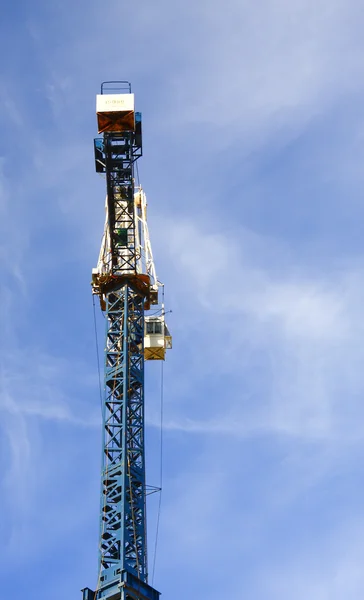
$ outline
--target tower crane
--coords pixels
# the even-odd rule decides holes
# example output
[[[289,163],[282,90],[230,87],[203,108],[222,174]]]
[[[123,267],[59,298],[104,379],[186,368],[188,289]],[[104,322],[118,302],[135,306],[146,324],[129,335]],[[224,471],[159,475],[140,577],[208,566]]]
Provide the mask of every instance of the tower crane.
[[[96,107],[99,137],[94,140],[94,148],[96,172],[106,174],[105,225],[97,267],[92,271],[92,292],[99,297],[106,324],[104,368],[104,394],[102,406],[102,419],[103,435],[101,485],[98,583],[95,591],[87,587],[82,590],[83,600],[158,600],[160,594],[148,582],[148,570],[146,528],[146,495],[144,409],[144,360],[164,360],[166,352],[173,344],[165,320],[164,305],[160,303],[162,285],[157,278],[147,224],[147,202],[143,189],[135,184],[134,171],[136,162],[142,155],[142,138],[141,113],[135,111],[130,82],[103,82],[96,100]]]

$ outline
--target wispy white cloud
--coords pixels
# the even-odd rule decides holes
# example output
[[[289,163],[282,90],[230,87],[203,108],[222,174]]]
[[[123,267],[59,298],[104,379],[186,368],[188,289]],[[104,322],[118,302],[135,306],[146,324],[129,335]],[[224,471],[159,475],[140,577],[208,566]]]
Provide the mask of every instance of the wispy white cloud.
[[[83,427],[100,425],[99,407],[96,403],[92,409],[89,405],[85,414],[85,404],[87,400],[83,393],[88,389],[97,389],[97,375],[86,373],[85,366],[80,363],[68,363],[63,359],[44,354],[40,351],[35,352],[33,347],[31,350],[14,352],[14,350],[3,364],[0,408],[11,413],[15,411],[24,416],[37,416],[46,420],[64,421]],[[72,382],[74,391],[84,388],[81,398],[78,393],[73,396],[68,391],[67,380]],[[77,376],[72,372],[77,371]]]
[[[150,10],[142,2],[144,17],[137,25],[143,33],[143,40],[152,50],[145,60],[142,70],[149,71],[151,61],[158,60],[165,67],[169,58],[174,61],[174,68],[163,85],[165,89],[158,118],[162,131],[174,129],[182,124],[196,131],[210,147],[222,149],[233,141],[238,142],[240,150],[250,151],[274,135],[275,144],[280,143],[279,139],[294,138],[311,119],[344,95],[358,89],[362,71],[360,57],[360,12],[357,5],[342,1],[314,3],[310,2],[265,1],[259,4],[231,0],[224,6],[218,1],[193,5],[179,2],[172,7],[163,2],[159,3],[165,17],[161,20],[158,11]],[[189,34],[176,40],[175,31],[180,28]],[[165,47],[171,47],[171,54],[165,54]],[[153,106],[153,96],[148,103]]]
[[[90,410],[90,395],[97,396],[97,378],[79,358],[87,344],[72,349],[54,334],[54,321],[61,318],[74,343],[89,339],[84,319],[86,293],[76,289],[81,280],[88,287],[88,274],[97,254],[103,218],[104,183],[92,178],[92,137],[94,133],[94,94],[102,80],[121,76],[131,80],[145,119],[145,156],[142,179],[151,195],[150,216],[174,211],[173,219],[163,218],[152,233],[160,277],[167,282],[167,297],[175,312],[170,317],[174,343],[165,371],[165,422],[168,453],[158,573],[163,573],[162,591],[178,598],[177,578],[189,579],[194,590],[213,596],[227,590],[232,597],[268,597],[359,598],[362,581],[357,567],[363,551],[354,530],[361,517],[359,508],[352,509],[353,527],[345,516],[349,498],[333,502],[340,513],[323,532],[312,532],[312,543],[301,542],[308,522],[303,517],[305,501],[310,497],[317,524],[325,510],[319,499],[328,485],[333,499],[343,484],[333,485],[329,477],[356,468],[362,441],[361,308],[363,293],[361,255],[327,267],[300,256],[299,266],[291,256],[297,244],[255,234],[237,223],[243,217],[236,204],[248,205],[242,163],[225,171],[235,156],[246,157],[256,167],[256,151],[273,153],[300,134],[336,106],[341,112],[350,95],[360,100],[362,93],[362,17],[360,3],[266,0],[260,3],[242,2],[140,2],[130,7],[111,0],[107,13],[100,4],[77,7],[49,5],[44,24],[33,10],[27,24],[37,67],[32,88],[19,77],[3,85],[2,97],[13,134],[9,139],[22,164],[11,159],[4,163],[11,185],[3,178],[6,213],[1,226],[0,255],[13,272],[11,284],[1,290],[1,325],[14,346],[5,345],[1,402],[8,457],[4,486],[16,497],[29,499],[22,519],[10,509],[12,558],[20,544],[25,552],[17,561],[34,559],[32,543],[37,537],[36,552],[62,547],[62,558],[73,556],[78,570],[92,545],[97,552],[97,516],[99,436],[92,427],[98,420],[98,405]],[[325,179],[360,182],[360,119],[354,117],[345,148],[315,140],[304,151],[317,166],[309,172],[313,187]],[[42,337],[35,335],[36,324],[22,329],[26,301],[43,321]],[[282,192],[261,174],[258,179],[265,205]],[[55,289],[72,307],[60,315],[48,300]],[[147,400],[153,425],[157,385],[148,380]],[[319,573],[312,562],[327,554],[327,569]],[[322,213],[333,210],[329,198],[322,194]],[[38,599],[47,598],[51,573]],[[347,557],[329,550],[339,547],[347,548]],[[232,198],[228,180],[242,198]],[[301,232],[314,256],[316,246]],[[298,182],[308,175],[298,168]]]
[[[83,495],[79,489],[67,491],[67,486],[83,462],[82,440],[87,437],[86,430],[90,428],[97,433],[101,421],[99,405],[91,400],[97,397],[90,393],[96,382],[78,365],[79,378],[73,375],[74,365],[32,349],[15,352],[13,348],[10,356],[2,357],[0,392],[1,431],[4,442],[6,463],[1,481],[8,519],[3,538],[7,561],[12,561],[16,556],[18,561],[29,560],[30,554],[34,562],[52,549],[52,539],[57,539],[60,545],[65,537],[71,535],[75,525],[81,527],[89,512],[85,509]],[[86,489],[94,486],[94,479],[87,480],[87,466],[79,476],[84,483]],[[95,452],[95,474],[98,470],[97,458],[100,452]],[[91,513],[96,509],[96,504],[90,506]]]
[[[209,232],[195,224],[180,222],[163,223],[163,231],[168,233],[171,260],[180,274],[175,291],[178,309],[190,323],[190,352],[197,358],[202,353],[202,374],[205,362],[209,373],[216,372],[233,377],[232,382],[224,391],[225,402],[220,414],[200,421],[185,416],[180,419],[172,415],[166,425],[172,429],[180,428],[186,431],[249,435],[255,430],[302,436],[334,437],[363,436],[357,421],[357,411],[361,411],[359,398],[364,386],[359,366],[362,359],[360,313],[358,298],[362,297],[364,282],[362,272],[330,272],[311,276],[307,268],[300,273],[294,264],[286,264],[285,273],[275,273],[261,261],[267,252],[258,253],[256,240],[253,252],[244,241],[245,231],[241,230],[239,240]],[[184,294],[185,289],[194,290],[189,296]],[[259,399],[254,398],[259,388]],[[200,323],[194,318],[199,315]]]

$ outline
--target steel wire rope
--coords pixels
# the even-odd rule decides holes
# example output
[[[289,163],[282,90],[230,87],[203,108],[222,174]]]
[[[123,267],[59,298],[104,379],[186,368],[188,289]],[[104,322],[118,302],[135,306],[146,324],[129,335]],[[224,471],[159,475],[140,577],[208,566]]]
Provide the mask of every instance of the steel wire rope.
[[[96,320],[96,315],[95,302],[94,295],[92,295],[93,301],[93,305],[94,327],[95,335],[96,353],[97,357],[98,375],[99,386],[100,404],[101,411],[103,414],[103,406],[102,391],[101,382],[100,361],[98,343],[97,325]],[[101,568],[100,567],[96,589],[94,593],[94,600],[96,600],[96,598],[99,588],[101,572]],[[103,524],[102,535],[104,532],[104,526]],[[104,508],[106,504],[106,496],[105,501]]]
[[[159,498],[157,514],[156,534],[155,538],[154,553],[153,558],[152,581],[152,587],[154,583],[154,580],[158,541],[160,520],[161,510],[162,494],[163,478],[163,424],[164,402],[164,364],[162,360],[161,365],[161,376],[160,387],[161,391],[160,398],[160,474],[160,485]]]
[[[100,584],[102,568],[101,561],[100,563],[100,567],[98,575],[98,579],[96,589],[94,595],[94,600],[96,600],[97,595],[100,588]],[[107,475],[108,470],[108,466],[109,456],[107,451],[106,455],[105,468],[105,475]],[[115,392],[116,384],[117,384],[116,373],[115,375],[113,384],[113,388],[111,394],[113,396]],[[116,365],[116,369],[119,365],[121,351],[119,346],[119,351],[117,357]],[[102,518],[101,540],[105,530],[105,523]],[[106,506],[106,494],[104,494],[104,499],[103,510]],[[100,546],[99,548],[101,556],[102,554],[102,543],[100,539]],[[120,329],[123,330],[123,323]]]
[[[156,531],[154,551],[153,561],[152,580],[152,585],[153,587],[155,573],[157,550],[158,544],[159,530],[161,510],[162,496],[163,480],[163,427],[164,405],[164,363],[162,360],[161,365],[160,390],[160,483],[160,488],[158,505]],[[165,294],[164,285],[162,285],[162,307],[161,312],[164,317],[165,314],[164,304],[165,298]]]
[[[135,542],[136,558],[138,569],[138,578],[140,581],[140,572],[138,564],[138,557],[136,539],[136,534],[134,516],[134,509],[132,499],[131,481],[130,470],[130,460],[128,454],[128,448],[127,450],[127,460],[129,472],[129,479],[131,499],[132,511],[132,515],[134,534]],[[99,378],[99,385],[100,393],[101,409],[103,410],[102,394],[101,389],[101,382],[99,357],[98,346],[97,347],[98,366]],[[94,600],[96,600],[97,595],[99,590],[101,575],[102,567],[100,563],[97,585],[94,595]],[[107,451],[106,455],[105,468],[105,474],[107,474],[108,468],[108,461],[109,457]],[[95,304],[93,298],[94,312],[94,318],[96,338],[97,341],[96,319],[95,312]],[[119,364],[121,352],[120,348],[117,356],[116,367],[117,368]],[[139,172],[138,166],[136,162],[136,167],[138,184],[140,187]],[[113,390],[112,391],[112,395],[114,394],[116,386],[116,374],[115,374]],[[104,533],[105,529],[105,524],[102,518],[102,533],[101,538]],[[104,496],[104,503],[103,507],[105,510],[106,504],[106,493]],[[102,556],[102,551],[101,540],[100,543],[100,547],[99,549]],[[130,376],[130,363],[128,366]]]
[[[101,412],[103,407],[102,402],[102,396],[101,375],[100,364],[99,347],[96,318],[95,299],[94,294],[92,295],[93,301],[93,308],[94,326],[95,336],[96,354],[97,358],[98,376],[99,390],[100,402]]]
[[[161,509],[163,478],[163,423],[164,401],[164,365],[162,360],[161,365],[161,382],[160,387],[161,391],[160,398],[160,479],[160,492],[158,506],[156,532],[153,560],[152,579],[153,586],[155,572],[157,551],[159,532]],[[134,539],[137,566],[138,576],[140,580],[140,571],[137,548],[136,533],[133,498],[131,482],[130,460],[129,456],[130,450],[127,450],[128,457],[127,461],[129,474],[129,482],[132,516]],[[101,381],[100,366],[98,346],[98,340],[96,324],[95,302],[93,297],[95,336],[96,344],[99,379],[99,385],[101,408],[103,408],[102,403],[102,394]],[[95,592],[94,599],[95,600],[99,589],[101,574],[101,565],[100,568],[97,585]],[[116,364],[116,368],[119,365],[121,352],[119,348]],[[105,470],[106,475],[108,468],[108,453],[106,453]],[[117,382],[115,375],[112,394],[114,394]],[[102,520],[102,534],[104,533],[105,524]],[[106,493],[104,499],[104,509],[106,505]],[[163,290],[163,300],[164,298],[164,288]],[[128,365],[129,369],[130,376],[130,365]]]
[[[96,595],[99,590],[101,575],[102,567],[100,563],[100,567],[98,577],[97,587],[95,593],[94,600],[96,600]],[[105,468],[105,476],[107,475],[108,471],[108,467],[109,455],[107,451],[106,455]],[[101,539],[105,531],[105,523],[103,519],[102,520],[102,530]],[[117,368],[119,363],[120,357],[120,349],[117,357],[116,366]],[[115,375],[114,382],[114,386],[112,391],[112,395],[114,394],[116,385],[116,377]],[[106,494],[104,494],[104,500],[103,509],[105,509],[106,505]],[[102,543],[100,540],[100,552],[102,555]]]
[[[137,538],[136,533],[136,529],[134,513],[133,495],[132,491],[131,476],[130,459],[129,455],[131,450],[127,450],[128,455],[127,458],[128,470],[129,480],[130,500],[132,516],[133,528],[134,540],[136,559],[137,568],[138,576],[138,580],[140,580],[140,569],[138,555]]]
[[[130,450],[127,446],[127,460],[128,468],[129,482],[130,500],[132,517],[133,529],[136,560],[138,576],[138,580],[140,581],[140,572],[137,543],[136,530],[134,511],[133,495],[132,488],[131,479],[130,456]],[[129,359],[128,366],[128,380],[130,385],[131,376],[130,361]],[[143,488],[143,495],[145,490]],[[129,336],[129,330],[128,333]]]
[[[136,531],[134,512],[133,495],[132,491],[131,478],[130,460],[129,456],[131,450],[127,449],[127,459],[129,479],[130,499],[132,515],[133,529],[135,549],[137,567],[138,577],[140,581],[140,572],[138,552],[137,544]],[[101,565],[98,578],[97,586],[94,597],[94,600],[96,600],[96,596],[99,589],[100,580],[101,574]],[[117,358],[116,367],[118,366],[120,358],[120,349]],[[108,452],[106,455],[106,462],[105,473],[107,473]],[[130,379],[130,363],[128,366],[128,379]],[[116,386],[116,376],[114,381],[113,394]],[[106,495],[105,493],[104,504],[104,509],[106,505]],[[103,521],[102,529],[102,533],[104,533],[104,527],[105,525]]]

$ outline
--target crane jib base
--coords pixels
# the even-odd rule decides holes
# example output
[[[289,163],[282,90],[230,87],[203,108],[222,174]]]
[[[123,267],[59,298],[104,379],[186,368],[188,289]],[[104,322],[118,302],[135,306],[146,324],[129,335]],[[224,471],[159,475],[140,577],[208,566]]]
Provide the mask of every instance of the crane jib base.
[[[116,581],[114,580],[111,585],[103,588],[96,592],[93,591],[88,588],[82,589],[83,596],[83,600],[159,600],[160,594],[161,593],[156,590],[130,573],[124,570],[120,575],[120,580]]]

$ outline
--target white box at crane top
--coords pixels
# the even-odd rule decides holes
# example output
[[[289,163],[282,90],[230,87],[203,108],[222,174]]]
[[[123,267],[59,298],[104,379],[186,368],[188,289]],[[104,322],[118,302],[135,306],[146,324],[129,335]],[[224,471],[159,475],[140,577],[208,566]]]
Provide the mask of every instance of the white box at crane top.
[[[99,133],[112,131],[117,132],[135,130],[134,101],[134,94],[103,94],[96,97],[96,108],[98,123],[98,129]]]
[[[96,100],[96,113],[103,112],[126,111],[134,111],[134,94],[130,93],[131,94],[107,94],[97,95]]]

